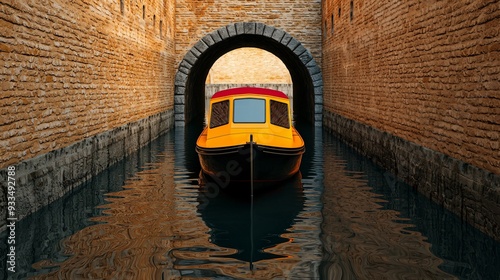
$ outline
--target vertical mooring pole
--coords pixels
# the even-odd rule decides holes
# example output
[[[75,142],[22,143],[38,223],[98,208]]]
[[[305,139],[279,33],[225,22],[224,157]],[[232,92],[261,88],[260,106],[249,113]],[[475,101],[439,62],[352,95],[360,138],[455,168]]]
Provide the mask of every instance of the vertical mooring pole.
[[[253,238],[253,208],[254,188],[254,167],[253,140],[253,136],[254,135],[250,134],[250,157],[251,155],[250,162],[250,172],[251,202],[250,220],[251,224],[250,231],[251,244],[250,261],[250,270],[253,271],[253,253],[254,249]]]
[[[250,173],[251,195],[251,200],[253,206],[254,185],[254,164],[253,159],[254,161],[253,146],[254,142],[253,141],[253,136],[251,133],[250,138],[250,156],[251,154],[250,163]]]

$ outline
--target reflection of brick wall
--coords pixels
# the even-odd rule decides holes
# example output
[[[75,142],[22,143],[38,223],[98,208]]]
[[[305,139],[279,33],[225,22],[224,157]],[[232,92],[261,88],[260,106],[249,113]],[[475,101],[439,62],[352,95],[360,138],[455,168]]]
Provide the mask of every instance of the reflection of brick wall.
[[[291,84],[291,77],[286,67],[279,58],[268,52],[257,48],[241,48],[228,53],[218,59],[212,67],[207,78],[207,84],[259,84]]]
[[[500,24],[500,11],[496,2],[476,1],[471,2],[409,1],[392,2],[384,1],[353,1],[353,17],[351,21],[350,1],[323,1],[323,51],[324,109],[373,127],[495,173],[500,174],[500,34],[497,29]]]
[[[122,9],[119,1],[102,1],[44,1],[8,1],[10,4],[0,3],[2,17],[0,46],[1,64],[0,80],[2,84],[0,102],[0,168],[62,148],[86,138],[165,111],[172,107],[174,64],[174,1],[123,1]]]

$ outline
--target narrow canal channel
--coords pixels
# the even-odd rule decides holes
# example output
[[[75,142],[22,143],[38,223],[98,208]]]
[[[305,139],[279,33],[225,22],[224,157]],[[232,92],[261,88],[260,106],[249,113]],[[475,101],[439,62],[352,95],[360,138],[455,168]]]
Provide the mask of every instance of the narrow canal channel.
[[[200,128],[173,130],[126,159],[118,163],[63,198],[19,222],[17,232],[17,274],[8,274],[4,268],[1,278],[24,279],[176,279],[184,278],[257,279],[500,279],[500,245],[417,193],[413,189],[359,155],[324,130],[305,126],[299,128],[307,144],[300,175],[270,191],[256,196],[252,206],[248,198],[231,195],[216,189],[206,191],[198,185],[199,165],[193,146]],[[7,232],[0,234],[1,252],[6,252]],[[1,267],[6,268],[6,254],[2,254]]]

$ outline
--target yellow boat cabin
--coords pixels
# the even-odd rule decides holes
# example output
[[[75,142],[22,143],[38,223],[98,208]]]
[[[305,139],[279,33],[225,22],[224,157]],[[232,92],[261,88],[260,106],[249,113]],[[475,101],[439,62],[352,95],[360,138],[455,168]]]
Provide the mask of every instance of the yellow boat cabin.
[[[292,124],[290,102],[287,96],[279,91],[262,88],[244,87],[220,91],[214,94],[210,101],[207,125],[197,140],[196,150],[199,156],[203,172],[213,175],[226,169],[229,162],[238,166],[242,171],[231,179],[246,181],[248,161],[249,154],[247,150],[251,135],[256,148],[254,155],[256,169],[255,174],[255,180],[265,180],[276,181],[285,179],[298,172],[302,156],[305,150],[304,141]]]

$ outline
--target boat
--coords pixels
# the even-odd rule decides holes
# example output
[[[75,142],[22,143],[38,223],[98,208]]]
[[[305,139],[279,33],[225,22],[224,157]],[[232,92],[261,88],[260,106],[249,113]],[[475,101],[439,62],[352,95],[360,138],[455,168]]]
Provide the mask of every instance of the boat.
[[[298,172],[305,149],[304,141],[298,132],[292,124],[291,115],[290,100],[283,92],[270,89],[254,87],[240,87],[219,91],[212,96],[209,103],[207,124],[198,138],[196,144],[196,151],[198,155],[202,172],[208,175],[218,183],[219,187],[223,188],[231,184],[253,180],[259,186],[264,186],[288,179]]]

